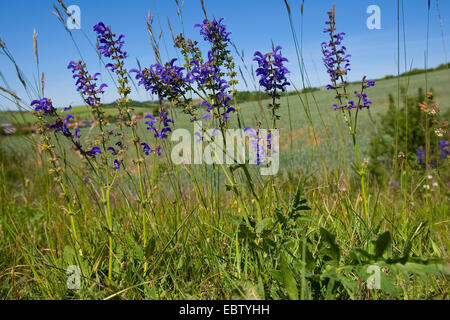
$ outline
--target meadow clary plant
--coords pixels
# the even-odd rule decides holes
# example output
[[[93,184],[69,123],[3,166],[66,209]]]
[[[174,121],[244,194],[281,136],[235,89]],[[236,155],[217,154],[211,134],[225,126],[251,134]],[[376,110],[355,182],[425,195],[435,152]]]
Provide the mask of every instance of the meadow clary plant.
[[[441,140],[439,142],[439,147],[441,154],[442,159],[446,159],[449,154],[450,156],[450,143],[449,141]]]
[[[327,85],[327,90],[334,90],[336,94],[337,103],[333,104],[334,110],[341,110],[351,136],[354,149],[357,172],[360,178],[362,195],[365,213],[368,218],[368,201],[366,191],[366,182],[365,178],[367,167],[367,161],[361,162],[357,144],[357,130],[358,112],[364,108],[368,109],[372,103],[365,91],[366,89],[375,85],[373,80],[367,81],[365,75],[361,81],[361,87],[360,91],[355,90],[353,100],[347,89],[348,85],[346,78],[350,69],[350,59],[351,55],[347,53],[347,48],[342,43],[345,33],[341,32],[336,33],[335,9],[334,4],[332,10],[328,12],[328,16],[329,20],[325,22],[327,27],[322,31],[329,35],[329,41],[321,44],[323,56],[323,61],[331,80],[331,84]],[[350,111],[356,109],[355,115]]]
[[[259,76],[259,84],[272,100],[272,102],[267,106],[271,113],[273,124],[272,129],[276,129],[276,122],[280,117],[275,111],[280,108],[280,103],[276,102],[281,98],[280,93],[286,91],[286,89],[290,84],[285,76],[290,72],[283,64],[289,60],[282,56],[279,51],[283,48],[281,46],[277,46],[274,50],[275,51],[264,54],[258,51],[255,52],[253,61],[257,61],[258,67],[256,70],[256,75]],[[254,152],[254,157],[258,166],[266,162],[276,150],[273,149],[272,138],[273,132],[269,129],[266,136],[261,136],[259,127],[261,122],[258,122],[256,129],[248,127],[244,129],[250,139],[250,145]]]
[[[334,110],[346,110],[367,108],[368,110],[372,103],[365,91],[366,89],[375,85],[373,80],[366,81],[365,77],[362,79],[360,91],[354,91],[355,99],[350,99],[350,95],[347,91],[348,84],[345,78],[350,70],[350,59],[351,55],[347,53],[347,48],[342,44],[345,34],[344,32],[335,33],[336,29],[335,14],[334,7],[328,14],[330,19],[326,23],[329,27],[324,28],[323,32],[328,34],[330,38],[329,42],[322,42],[323,61],[330,77],[331,83],[326,86],[327,90],[335,90],[337,94],[338,104],[333,104]]]
[[[184,68],[173,65],[177,59],[173,59],[164,65],[157,63],[141,71],[132,68],[129,73],[136,73],[136,79],[139,81],[137,85],[142,85],[149,92],[157,95],[162,106],[163,100],[167,100],[176,104],[185,96],[186,86],[185,78],[183,74]],[[150,119],[145,122],[147,129],[153,131],[155,139],[167,139],[169,134],[172,130],[169,125],[170,123],[174,124],[174,120],[168,117],[166,107],[161,106],[158,111],[159,117],[156,117],[151,114],[147,114],[144,119]],[[161,155],[161,145],[158,145],[152,150],[146,142],[141,142],[144,154],[156,153],[157,155]],[[159,129],[155,124],[160,124]]]
[[[185,39],[183,34],[177,35],[175,39],[175,47],[180,49],[185,61],[184,67],[186,71],[186,85],[189,91],[198,96],[202,99],[201,105],[206,108],[206,113],[200,118],[207,119],[215,119],[219,120],[217,125],[222,128],[226,127],[230,114],[236,111],[235,107],[231,105],[233,91],[233,86],[238,82],[235,79],[236,73],[234,70],[235,65],[231,54],[228,48],[231,43],[230,36],[231,32],[228,32],[222,18],[218,20],[214,18],[212,21],[205,19],[202,24],[196,24],[195,27],[200,28],[200,33],[209,44],[210,48],[207,53],[207,59],[205,60],[199,47],[197,42],[190,39]],[[195,109],[186,104],[185,111],[191,115],[191,120],[195,122],[198,118]]]
[[[260,77],[259,82],[260,85],[264,90],[272,99],[272,103],[267,106],[272,113],[272,118],[275,128],[276,121],[280,116],[276,114],[276,110],[280,108],[280,104],[275,101],[280,98],[280,92],[286,92],[286,87],[290,85],[286,77],[287,74],[291,72],[284,66],[284,62],[288,62],[288,59],[282,56],[279,52],[282,48],[281,46],[277,46],[273,52],[270,52],[263,55],[260,51],[255,51],[253,60],[258,63],[258,67],[256,70],[256,75]]]
[[[171,126],[170,128],[170,123],[174,124],[174,120],[168,117],[166,108],[162,108],[158,111],[159,117],[155,117],[149,114],[144,117],[149,120],[144,123],[148,126],[147,130],[153,131],[154,135],[154,138],[163,140],[168,138],[168,136],[172,131]],[[143,146],[143,151],[147,156],[151,153],[156,153],[159,157],[161,154],[161,144],[157,145],[154,149],[149,148],[147,143],[144,142],[140,144]]]

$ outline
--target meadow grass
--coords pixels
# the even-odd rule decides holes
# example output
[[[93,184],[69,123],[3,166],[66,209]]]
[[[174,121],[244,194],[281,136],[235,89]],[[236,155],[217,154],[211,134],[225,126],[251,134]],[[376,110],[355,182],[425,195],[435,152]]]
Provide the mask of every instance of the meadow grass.
[[[107,285],[102,280],[107,274],[105,259],[108,246],[104,216],[97,208],[101,206],[101,199],[83,185],[83,179],[72,173],[70,182],[71,198],[78,208],[74,214],[80,243],[75,245],[69,226],[67,213],[58,191],[46,173],[46,164],[29,137],[2,139],[2,212],[1,216],[2,296],[7,298],[104,298],[113,295],[118,298],[170,299],[181,298],[207,299],[250,298],[287,298],[282,284],[265,285],[261,268],[276,277],[280,262],[273,252],[263,252],[259,257],[239,226],[240,209],[230,191],[225,192],[225,184],[211,185],[210,181],[196,186],[187,174],[165,164],[168,154],[161,158],[157,180],[162,182],[152,189],[152,202],[149,220],[150,247],[141,248],[140,216],[132,202],[137,200],[132,187],[125,177],[117,181],[120,187],[111,194],[114,210],[114,245],[113,284]],[[432,258],[445,257],[448,240],[448,206],[446,188],[423,195],[422,186],[427,179],[422,172],[415,173],[408,198],[404,199],[396,190],[388,186],[371,186],[370,191],[370,227],[361,218],[361,200],[358,189],[346,193],[347,182],[341,177],[332,174],[337,159],[326,149],[339,147],[338,138],[321,131],[320,142],[331,178],[326,186],[316,171],[308,171],[316,156],[311,156],[314,145],[306,122],[300,111],[293,111],[294,147],[293,168],[289,161],[289,146],[281,144],[283,154],[280,173],[273,182],[269,180],[254,181],[263,209],[263,219],[273,219],[278,206],[289,207],[300,180],[311,210],[297,221],[295,231],[266,236],[274,241],[285,241],[289,244],[294,275],[300,278],[302,267],[301,253],[304,236],[308,237],[307,246],[313,257],[322,245],[320,228],[325,227],[335,234],[343,255],[347,255],[354,249],[362,247],[369,251],[378,232],[389,229],[393,236],[390,255],[401,251],[411,237],[412,256]],[[393,298],[445,298],[447,293],[447,279],[436,276],[427,280],[426,272],[411,279],[398,274],[385,286],[391,290],[372,292],[364,288],[364,282],[345,265],[339,268],[353,290],[336,287],[335,291],[327,292],[327,286],[315,288],[315,280],[301,288],[305,298]],[[375,106],[371,109],[374,120],[386,107],[386,94],[396,80],[378,81],[377,92],[372,94]],[[83,289],[78,291],[66,289],[67,266],[81,265]],[[361,118],[361,151],[366,156],[368,140],[376,127],[368,117]],[[438,96],[445,96],[444,71],[429,74],[429,81]],[[244,119],[250,119],[260,112],[257,102],[242,104]],[[320,108],[326,109],[331,94],[322,91],[315,94]],[[323,117],[331,132],[335,132],[334,113],[326,112]],[[199,180],[212,169],[195,167],[191,169]],[[187,118],[180,113],[175,117],[177,125],[191,127]],[[420,85],[422,76],[411,77],[411,90]],[[292,109],[299,108],[298,98],[288,97]],[[143,274],[144,260],[150,264],[149,274]],[[314,275],[315,265],[308,277],[325,277],[321,274]],[[220,201],[210,187],[223,194]],[[67,161],[76,168],[76,156]],[[280,127],[283,131],[287,123],[281,120]],[[313,118],[321,125],[315,112]],[[424,267],[416,264],[411,269]]]

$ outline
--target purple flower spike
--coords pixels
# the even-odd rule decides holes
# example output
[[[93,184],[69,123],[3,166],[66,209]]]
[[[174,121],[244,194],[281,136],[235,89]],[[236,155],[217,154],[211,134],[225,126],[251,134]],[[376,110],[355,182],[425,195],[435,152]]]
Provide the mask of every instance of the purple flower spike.
[[[371,80],[366,82],[364,76],[362,83],[362,87],[361,92],[354,91],[357,98],[357,102],[349,100],[346,106],[342,98],[345,94],[338,91],[347,86],[346,76],[351,69],[350,66],[350,59],[351,55],[346,53],[347,49],[342,43],[345,35],[343,31],[335,34],[336,30],[335,14],[334,9],[328,13],[330,19],[326,22],[327,26],[322,32],[329,34],[330,40],[321,44],[323,56],[323,62],[330,77],[331,83],[326,86],[326,90],[336,90],[337,96],[339,100],[340,106],[333,104],[334,110],[342,110],[346,109],[350,110],[355,108],[360,109],[365,108],[369,109],[371,102],[364,90],[375,85],[375,81]]]
[[[439,147],[441,154],[442,159],[446,159],[447,157],[450,153],[450,142],[448,141],[443,140],[439,141]]]
[[[283,48],[281,46],[277,46],[274,51],[263,55],[261,52],[257,51],[254,54],[254,59],[252,59],[258,63],[258,68],[256,69],[256,73],[260,78],[259,83],[264,89],[267,92],[271,95],[275,94],[277,90],[284,92],[290,84],[287,80],[286,75],[291,72],[284,66],[284,62],[289,61],[278,52]]]
[[[50,99],[44,97],[43,99],[39,100],[33,100],[30,105],[33,106],[34,106],[34,110],[35,112],[44,111],[42,112],[46,115],[54,115],[56,111],[57,110],[53,107],[52,102]]]
[[[211,42],[209,43],[225,42],[229,42],[230,38],[229,37],[231,33],[226,31],[226,26],[222,24],[223,18],[218,19],[217,21],[214,17],[213,21],[206,20],[208,19],[203,20],[203,24],[197,24],[193,26],[200,29],[200,34],[204,36],[204,40]]]
[[[96,154],[100,154],[102,153],[99,147],[98,146],[94,146],[92,149],[87,152],[87,156],[88,155],[92,157],[95,157]]]
[[[97,48],[104,57],[111,57],[114,55],[121,59],[125,59],[127,57],[127,53],[122,50],[124,43],[123,38],[126,36],[122,35],[116,38],[116,34],[112,33],[110,26],[105,26],[104,22],[100,22],[94,26],[93,29],[97,34],[97,38],[98,42]],[[108,64],[107,67],[110,67],[112,71],[116,71],[117,66],[113,64]]]
[[[108,86],[105,84],[101,84],[99,88],[97,88],[97,84],[95,81],[97,78],[98,73],[97,72],[93,78],[86,70],[86,65],[81,61],[76,62],[72,61],[68,64],[68,69],[72,69],[73,77],[76,81],[77,91],[80,92],[84,100],[88,105],[93,106],[99,103],[100,99],[96,96],[100,93],[104,93],[103,87],[104,88]]]
[[[113,155],[117,155],[118,151],[117,153],[117,150],[112,147],[108,147],[107,150],[107,151],[111,151]]]

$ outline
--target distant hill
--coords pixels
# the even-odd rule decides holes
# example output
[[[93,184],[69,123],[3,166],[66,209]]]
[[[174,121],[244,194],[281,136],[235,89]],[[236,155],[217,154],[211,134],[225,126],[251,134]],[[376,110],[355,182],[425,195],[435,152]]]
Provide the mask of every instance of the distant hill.
[[[151,108],[160,104],[158,100],[152,101],[144,101],[142,102],[133,100],[130,102],[130,106],[134,108]],[[117,104],[114,102],[110,102],[112,103],[103,104],[103,108],[116,108]]]
[[[445,63],[440,65],[435,68],[424,69],[416,68],[406,72],[400,74],[400,77],[410,76],[414,75],[421,74],[425,73],[426,71],[430,72],[448,69],[450,69],[450,63],[446,64]],[[378,80],[381,80],[397,78],[397,76],[395,75],[388,75]]]
[[[23,112],[12,110],[0,111],[0,123],[5,122],[10,122],[28,125],[32,124],[35,120],[33,114],[30,112]],[[269,99],[270,98],[265,92],[249,91],[240,91],[236,94],[236,98],[239,103],[243,103]],[[133,101],[129,105],[136,110],[136,114],[141,114],[153,112],[156,107],[161,103],[157,100],[141,101]],[[72,113],[80,120],[91,118],[91,110],[89,106],[85,105],[83,106],[73,106]],[[115,115],[117,115],[116,103],[114,102],[108,103],[102,105],[105,112],[105,116],[110,118],[112,120]],[[413,69],[400,75],[400,77],[407,77],[425,73],[426,69]],[[432,72],[450,69],[450,62],[427,70],[428,72]],[[303,88],[302,93],[322,90],[324,87]],[[380,79],[377,81],[383,80],[394,79],[398,77],[395,75],[388,75]],[[201,99],[194,99],[193,103],[197,105],[201,104]],[[288,91],[286,95],[295,95],[298,93],[294,91]],[[351,82],[352,85],[357,83],[360,81]]]

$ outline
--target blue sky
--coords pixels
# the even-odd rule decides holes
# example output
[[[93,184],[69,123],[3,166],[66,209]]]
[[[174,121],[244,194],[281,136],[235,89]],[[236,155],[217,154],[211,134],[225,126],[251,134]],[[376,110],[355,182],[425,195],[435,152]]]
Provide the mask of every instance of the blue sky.
[[[328,79],[321,60],[320,43],[326,40],[326,35],[322,33],[328,10],[336,3],[337,30],[347,33],[344,43],[351,55],[352,70],[349,75],[349,80],[358,80],[365,74],[369,79],[397,73],[397,0],[305,0],[303,28],[303,55],[309,77],[313,86],[326,84]],[[67,67],[69,61],[79,59],[79,55],[70,37],[53,13],[52,4],[58,2],[45,0],[33,1],[16,0],[0,2],[0,38],[4,39],[26,77],[32,81],[37,77],[32,38],[33,30],[37,29],[39,45],[40,68],[45,74],[46,96],[51,98],[57,107],[82,104],[82,100],[76,92],[71,74]],[[151,48],[145,20],[150,9],[154,17],[154,26],[158,35],[160,26],[164,33],[160,45],[163,61],[178,56],[172,45],[167,23],[169,18],[176,33],[182,32],[182,28],[176,12],[175,0],[146,0],[112,1],[66,0],[66,5],[78,5],[81,10],[81,30],[73,30],[74,37],[81,50],[91,72],[103,72],[103,82],[109,83],[109,77],[99,62],[95,52],[85,37],[86,34],[91,42],[95,42],[95,35],[92,31],[92,26],[100,21],[112,26],[113,32],[126,34],[126,49],[128,53],[127,68],[135,68],[137,58],[144,67],[154,63],[154,55]],[[253,52],[257,50],[264,52],[270,51],[272,42],[283,47],[283,55],[290,60],[288,67],[292,72],[290,77],[297,87],[301,87],[300,75],[285,5],[283,0],[205,0],[208,16],[222,17],[232,34],[232,40],[245,54],[246,65],[251,65]],[[426,45],[427,0],[404,0],[407,66],[423,68]],[[445,61],[443,40],[450,51],[450,1],[444,0],[439,1],[443,25],[444,39],[442,35],[435,0],[431,0],[429,51],[429,66],[435,66]],[[198,31],[193,25],[202,21],[203,14],[199,0],[186,0],[182,9],[185,34],[189,37],[201,41]],[[0,70],[8,82],[9,87],[26,98],[16,78],[14,69],[4,56],[0,56]],[[369,5],[378,5],[381,10],[381,30],[369,30],[365,24],[369,15],[365,12]],[[300,0],[290,0],[297,35],[301,33],[300,16]],[[103,97],[106,103],[118,98],[111,85]],[[131,97],[137,100],[146,100],[150,98],[144,90],[134,91]],[[406,69],[402,42],[401,71]],[[0,105],[9,108],[10,104],[0,96]],[[238,89],[247,89],[241,80]]]

